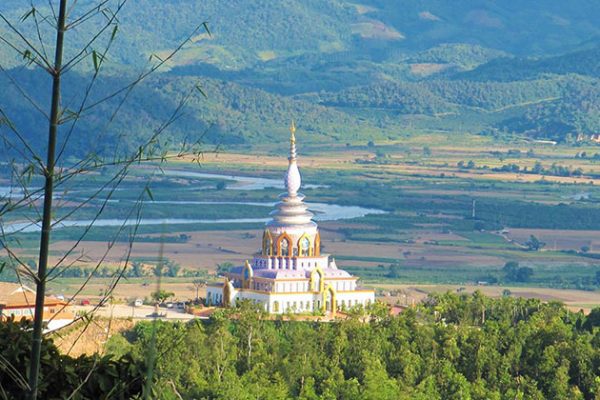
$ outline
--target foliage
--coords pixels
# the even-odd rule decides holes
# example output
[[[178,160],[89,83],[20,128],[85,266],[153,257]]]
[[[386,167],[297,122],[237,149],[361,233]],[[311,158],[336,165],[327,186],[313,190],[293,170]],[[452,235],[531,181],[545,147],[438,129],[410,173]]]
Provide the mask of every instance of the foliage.
[[[146,139],[149,131],[168,118],[169,113],[196,85],[211,96],[190,103],[164,134],[165,140],[172,147],[202,138],[204,143],[237,146],[278,142],[292,115],[297,117],[310,142],[323,142],[397,138],[408,126],[397,118],[398,114],[415,116],[419,133],[432,130],[480,132],[504,138],[515,135],[564,141],[573,135],[598,133],[598,46],[585,46],[565,55],[554,55],[589,39],[599,6],[580,0],[556,7],[544,18],[538,13],[539,1],[517,4],[516,0],[506,1],[495,8],[480,0],[470,0],[451,7],[436,0],[404,5],[400,13],[392,0],[370,0],[357,5],[331,0],[302,2],[267,0],[251,5],[239,0],[227,2],[190,0],[165,1],[141,0],[124,8],[120,18],[127,29],[120,30],[96,85],[92,101],[125,86],[149,57],[163,59],[181,40],[181,32],[198,25],[198,11],[208,19],[212,34],[197,35],[153,78],[135,88],[108,127],[102,118],[124,98],[120,95],[95,110],[77,128],[65,154],[79,155],[87,148],[96,147],[99,154],[112,154],[116,142],[125,139],[118,149],[124,152],[135,148]],[[0,105],[22,132],[36,132],[43,117],[32,110],[11,82],[17,82],[36,104],[46,104],[47,83],[11,55],[7,46],[0,46],[3,72],[0,76],[0,86],[6,89]],[[63,97],[76,103],[86,91],[89,74],[95,70],[93,62],[82,62],[69,74],[70,86]],[[0,10],[16,21],[29,10],[29,3],[8,0],[0,4]],[[71,54],[89,38],[89,32],[80,32],[70,38],[66,54]],[[371,31],[398,32],[399,36],[369,37]],[[86,132],[103,132],[103,140],[96,144]],[[22,25],[27,34],[36,37],[32,23]],[[0,36],[10,38],[10,33],[0,23]],[[48,12],[46,3],[40,2],[39,13]],[[492,30],[484,28],[491,20],[498,24]],[[578,24],[565,20],[578,17]],[[569,23],[556,25],[554,19]],[[589,18],[589,26],[579,22]]]
[[[538,251],[542,249],[545,245],[545,243],[541,242],[536,236],[532,235],[531,234],[529,240],[525,243],[527,247],[530,251]]]
[[[159,303],[163,303],[165,301],[169,298],[174,296],[174,293],[161,289],[160,290],[152,292],[151,295],[152,299]]]
[[[528,267],[520,267],[518,262],[512,261],[508,261],[503,268],[503,272],[505,273],[505,278],[507,282],[529,282],[533,273],[533,269]]]
[[[79,398],[133,398],[141,392],[148,348],[153,344],[158,349],[153,399],[183,398],[244,399],[248,398],[357,399],[510,399],[573,398],[594,399],[600,390],[597,366],[600,361],[598,341],[600,309],[594,309],[587,318],[581,313],[571,313],[562,305],[506,296],[493,300],[476,292],[472,295],[447,293],[431,295],[424,303],[395,316],[387,316],[387,307],[378,305],[368,310],[354,310],[348,319],[328,323],[270,320],[250,303],[244,303],[237,309],[217,311],[209,321],[138,323],[133,330],[111,338],[107,346],[109,356],[82,356],[76,359],[60,354],[49,339],[43,341],[42,398],[67,398],[80,384]],[[0,384],[8,399],[21,399],[23,393],[14,372],[24,374],[29,354],[27,322],[0,324],[1,343]]]
[[[126,354],[120,357],[94,355],[75,358],[60,354],[50,339],[43,339],[42,345],[39,392],[39,399],[66,399],[73,394],[73,399],[132,399],[140,394],[145,368],[143,363],[133,359],[131,354]],[[30,356],[31,324],[24,320],[20,322],[11,320],[0,324],[0,393],[1,398],[20,400],[25,398],[27,383],[26,379]]]
[[[576,398],[593,399],[600,388],[597,366],[599,361],[597,309],[587,318],[581,313],[570,313],[562,305],[506,296],[499,299],[490,299],[477,292],[471,295],[450,293],[431,295],[425,303],[395,316],[388,316],[386,307],[376,306],[368,310],[355,310],[348,319],[329,323],[270,320],[248,302],[237,309],[217,311],[208,322],[194,321],[188,324],[161,322],[156,329],[157,347],[162,350],[157,360],[156,398],[169,399],[176,392],[183,398],[244,399],[248,398],[355,399],[509,399]],[[126,335],[134,359],[142,358],[152,334],[152,324],[142,322]]]

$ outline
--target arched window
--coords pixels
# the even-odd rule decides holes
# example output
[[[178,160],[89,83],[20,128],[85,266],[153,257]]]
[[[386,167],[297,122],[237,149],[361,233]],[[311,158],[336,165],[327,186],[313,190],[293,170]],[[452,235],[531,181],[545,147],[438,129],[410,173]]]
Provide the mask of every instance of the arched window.
[[[299,242],[300,256],[309,256],[311,252],[310,251],[310,241],[308,237],[305,236],[301,238]]]
[[[273,304],[273,311],[274,313],[278,313],[279,311],[279,303],[278,301],[274,301]]]
[[[319,268],[315,268],[315,269],[311,271],[310,278],[310,290],[314,292],[322,292],[324,287],[324,278],[322,270]]]
[[[270,231],[266,230],[263,234],[263,255],[269,256],[273,255],[273,242],[272,237]]]
[[[290,243],[288,239],[287,238],[283,238],[281,242],[280,247],[281,252],[281,256],[285,256],[286,257],[290,255]]]

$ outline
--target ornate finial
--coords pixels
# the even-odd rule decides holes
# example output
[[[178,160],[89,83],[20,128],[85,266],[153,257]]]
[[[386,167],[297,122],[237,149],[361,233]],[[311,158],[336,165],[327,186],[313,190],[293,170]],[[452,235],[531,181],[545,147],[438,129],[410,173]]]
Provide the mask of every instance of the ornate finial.
[[[297,156],[296,149],[296,140],[295,136],[296,128],[294,120],[292,120],[290,127],[291,136],[290,137],[290,155],[289,159],[290,161],[295,160]]]
[[[290,138],[290,154],[288,159],[289,161],[288,169],[285,178],[285,186],[288,191],[288,195],[291,197],[295,197],[300,187],[301,183],[301,179],[300,174],[298,168],[296,164],[297,160],[296,143],[295,135],[296,127],[293,119],[290,126],[291,137]]]
[[[291,143],[295,143],[296,140],[295,137],[296,128],[294,120],[292,120],[290,127],[291,137],[290,139]]]

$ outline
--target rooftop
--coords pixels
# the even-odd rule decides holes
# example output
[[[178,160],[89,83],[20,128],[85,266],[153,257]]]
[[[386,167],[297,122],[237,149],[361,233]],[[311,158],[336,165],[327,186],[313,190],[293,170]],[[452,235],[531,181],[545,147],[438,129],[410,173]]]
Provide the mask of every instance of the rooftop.
[[[254,269],[254,277],[273,279],[292,279],[296,278],[301,279],[305,279],[310,278],[312,270],[308,270],[302,269],[298,270],[280,269]],[[352,278],[353,276],[344,270],[333,268],[324,268],[322,270],[326,278]],[[232,268],[229,273],[237,275],[242,275],[244,267],[241,266]]]
[[[18,283],[0,282],[0,306],[9,308],[20,307],[33,307],[35,304],[36,291],[24,285]],[[65,304],[64,302],[54,297],[46,296],[45,301],[45,305],[52,305]]]

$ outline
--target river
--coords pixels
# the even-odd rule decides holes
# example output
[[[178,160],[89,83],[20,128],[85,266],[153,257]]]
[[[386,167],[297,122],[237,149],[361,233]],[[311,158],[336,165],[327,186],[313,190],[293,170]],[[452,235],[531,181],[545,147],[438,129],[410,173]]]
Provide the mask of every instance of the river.
[[[52,229],[62,229],[72,227],[86,227],[93,223],[94,227],[104,227],[144,225],[214,224],[247,223],[266,223],[270,218],[263,218],[198,219],[188,218],[184,219],[170,218],[143,218],[138,221],[134,219],[125,221],[121,219],[73,220],[66,220],[56,223]],[[284,189],[282,180],[254,177],[216,174],[177,170],[165,170],[165,175],[172,176],[205,178],[206,179],[223,179],[235,182],[227,189],[248,190],[261,190],[267,188],[273,188]],[[356,218],[371,214],[381,214],[386,212],[382,210],[355,206],[347,206],[334,204],[306,202],[309,208],[315,214],[314,219],[318,221],[331,221]],[[205,201],[188,201],[169,200],[165,201],[149,201],[150,204],[181,205],[219,205],[262,206],[266,208],[273,208],[276,203],[270,202]],[[17,232],[28,233],[40,231],[40,223],[27,221],[6,224],[3,228],[6,234]],[[7,194],[11,196],[23,192],[7,187],[0,187],[0,194]],[[321,185],[304,185],[305,187],[312,188],[325,187]],[[111,202],[131,202],[126,200],[115,200]],[[265,210],[265,217],[269,211]]]

